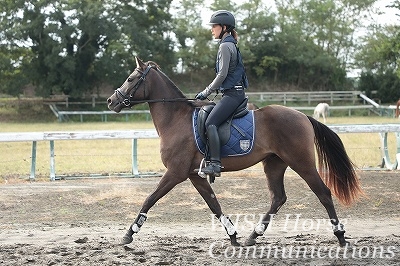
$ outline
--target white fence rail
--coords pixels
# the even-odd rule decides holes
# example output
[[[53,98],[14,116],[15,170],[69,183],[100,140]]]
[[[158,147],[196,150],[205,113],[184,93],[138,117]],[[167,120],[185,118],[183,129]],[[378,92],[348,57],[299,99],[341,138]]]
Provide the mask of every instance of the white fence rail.
[[[336,102],[350,102],[354,104],[360,100],[359,95],[363,92],[359,91],[297,91],[289,92],[291,91],[269,92],[255,92],[247,91],[246,93],[249,97],[251,101],[259,101],[264,102],[264,101],[276,103],[281,103],[285,105],[289,102],[307,102],[309,106],[312,103],[326,102],[333,104]],[[56,104],[65,105],[67,108],[70,105],[75,105],[90,104],[94,107],[96,104],[105,105],[105,100],[96,101],[97,96],[93,95],[91,99],[83,102],[74,102],[69,100],[69,96],[63,95],[54,96],[49,99],[44,99],[45,102],[49,104]],[[196,93],[186,93],[188,98],[194,98]]]
[[[249,102],[261,102],[276,103],[286,105],[290,102],[297,102],[306,103],[310,105],[321,102],[326,102],[332,105],[338,102],[349,102],[353,104],[361,101],[359,95],[363,92],[359,91],[306,91],[284,92],[256,92],[246,91],[246,94],[249,98]],[[186,97],[194,98],[195,94],[190,92]]]
[[[107,139],[132,139],[132,175],[139,176],[137,164],[137,139],[153,139],[159,137],[155,130],[129,130],[111,131],[103,130],[101,131],[77,131],[63,132],[59,131],[53,132],[16,132],[0,133],[0,142],[32,142],[32,149],[31,168],[30,179],[35,179],[36,157],[36,149],[37,141],[49,141],[50,145],[50,180],[56,180],[54,150],[54,141],[67,140],[84,140]],[[344,124],[342,125],[328,125],[331,129],[337,133],[379,133],[381,141],[382,159],[382,167],[391,170],[400,169],[400,124]],[[388,133],[395,133],[397,150],[394,163],[391,161],[388,152],[388,144],[387,139]]]
[[[54,140],[76,140],[121,139],[132,139],[132,174],[135,176],[139,176],[137,161],[137,139],[150,139],[158,138],[158,133],[154,130],[128,130],[112,131],[104,130],[102,131],[77,131],[63,132],[59,131],[53,132],[18,132],[0,133],[0,142],[15,142],[32,141],[32,149],[31,166],[30,179],[35,179],[36,165],[36,151],[37,141],[49,141],[50,145],[50,180],[56,180],[55,165],[55,155]]]
[[[146,120],[149,120],[150,116],[150,111],[148,110],[124,110],[119,113],[117,113],[113,111],[59,111],[58,110],[57,115],[59,122],[60,122],[68,120],[67,118],[71,115],[78,115],[80,118],[80,122],[83,122],[83,116],[86,115],[100,115],[101,117],[101,121],[103,122],[107,122],[107,116],[110,115],[114,115],[118,114],[121,115],[125,115],[126,121],[128,121],[128,115],[133,114],[146,114],[147,118]]]
[[[382,163],[382,167],[385,167],[390,170],[394,170],[396,169],[400,170],[400,124],[357,124],[353,125],[329,125],[330,128],[337,133],[379,133],[381,141]],[[387,139],[388,133],[396,133],[396,153],[394,162],[391,161],[388,150],[388,143]]]
[[[347,110],[348,112],[348,116],[350,116],[352,115],[352,111],[357,110],[367,110],[369,111],[373,109],[373,106],[371,105],[350,105],[348,106],[330,106],[329,108],[330,112],[332,110]],[[313,111],[315,108],[315,106],[308,106],[304,107],[290,107],[299,111]]]
[[[250,99],[253,99],[257,101],[277,102],[281,102],[284,106],[289,102],[306,102],[309,106],[312,103],[326,102],[332,104],[336,102],[344,102],[342,101],[350,102],[354,104],[359,101],[359,97],[360,91],[303,91],[301,92],[261,92],[263,93],[255,92],[246,92]]]

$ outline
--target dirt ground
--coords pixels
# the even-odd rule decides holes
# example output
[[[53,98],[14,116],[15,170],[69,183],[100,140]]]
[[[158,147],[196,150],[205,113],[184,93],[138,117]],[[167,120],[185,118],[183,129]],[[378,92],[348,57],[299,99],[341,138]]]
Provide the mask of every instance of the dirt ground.
[[[0,265],[400,265],[400,173],[396,171],[360,171],[362,185],[368,197],[349,207],[343,207],[335,200],[339,217],[345,225],[346,235],[352,246],[347,248],[340,248],[329,224],[326,212],[315,196],[302,179],[288,170],[285,181],[288,199],[263,236],[258,238],[256,246],[249,249],[231,247],[225,232],[189,181],[180,184],[150,210],[147,220],[131,244],[124,246],[119,244],[123,235],[135,218],[145,197],[151,193],[160,177],[134,178],[114,178],[27,182],[4,181],[0,186]],[[238,229],[239,242],[243,243],[269,205],[269,194],[261,171],[243,171],[236,173],[225,173],[212,185],[225,214],[229,216]]]

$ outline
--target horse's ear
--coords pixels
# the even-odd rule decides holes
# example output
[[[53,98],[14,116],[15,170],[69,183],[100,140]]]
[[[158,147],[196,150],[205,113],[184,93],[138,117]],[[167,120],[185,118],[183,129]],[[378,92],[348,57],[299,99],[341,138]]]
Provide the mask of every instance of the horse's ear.
[[[137,67],[138,68],[143,69],[147,68],[146,67],[144,63],[140,58],[136,57],[135,56]]]

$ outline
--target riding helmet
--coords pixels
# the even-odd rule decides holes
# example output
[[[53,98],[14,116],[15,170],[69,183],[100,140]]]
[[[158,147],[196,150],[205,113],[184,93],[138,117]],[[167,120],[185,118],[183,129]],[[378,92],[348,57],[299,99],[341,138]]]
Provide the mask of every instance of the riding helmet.
[[[208,22],[209,25],[213,25],[217,24],[229,26],[233,28],[235,28],[235,18],[231,12],[224,10],[219,10],[212,14],[209,24]]]

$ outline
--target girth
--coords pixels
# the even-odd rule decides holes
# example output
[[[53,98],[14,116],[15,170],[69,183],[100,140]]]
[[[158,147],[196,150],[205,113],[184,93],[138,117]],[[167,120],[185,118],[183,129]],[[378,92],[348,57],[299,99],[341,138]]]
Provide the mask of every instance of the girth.
[[[230,137],[230,130],[232,123],[233,118],[240,118],[246,115],[249,111],[247,107],[248,98],[246,97],[233,113],[227,120],[227,121],[222,124],[218,128],[218,132],[221,146],[227,143]],[[197,126],[200,137],[203,142],[207,143],[206,131],[205,126],[205,122],[208,116],[214,107],[216,105],[207,105],[202,107],[199,111],[197,121]],[[241,130],[242,129],[236,128],[240,133]]]

